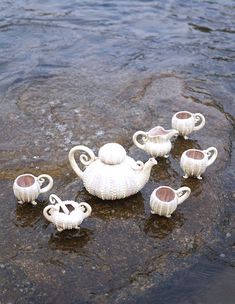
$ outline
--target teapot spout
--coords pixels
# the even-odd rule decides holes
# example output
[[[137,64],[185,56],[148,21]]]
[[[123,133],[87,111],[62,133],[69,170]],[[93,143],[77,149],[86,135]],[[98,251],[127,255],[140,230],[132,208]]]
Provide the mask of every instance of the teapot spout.
[[[150,174],[152,167],[157,164],[157,162],[155,158],[151,158],[144,164],[143,169],[143,173],[148,174]]]

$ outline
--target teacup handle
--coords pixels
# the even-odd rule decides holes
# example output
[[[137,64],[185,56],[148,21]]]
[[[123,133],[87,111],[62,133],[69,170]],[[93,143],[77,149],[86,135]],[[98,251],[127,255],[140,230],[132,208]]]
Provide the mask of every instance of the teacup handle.
[[[133,136],[133,141],[136,146],[141,149],[144,149],[144,145],[148,140],[149,138],[147,133],[143,131],[137,131]],[[140,142],[139,143],[137,139],[140,135],[141,136],[144,143],[142,145]]]
[[[90,214],[91,214],[92,210],[91,206],[87,203],[85,202],[83,202],[79,204],[79,207],[84,207],[82,208],[81,208],[83,213],[84,213],[87,218]]]
[[[48,179],[49,182],[48,185],[40,189],[40,193],[44,193],[49,191],[53,186],[53,181],[52,177],[46,174],[43,174],[39,176],[38,175],[37,179],[40,185],[40,186],[44,183],[45,179]]]
[[[208,160],[207,166],[210,166],[216,159],[218,155],[218,152],[216,148],[215,147],[211,147],[206,150],[204,152],[207,154]]]
[[[195,131],[199,130],[204,127],[205,123],[205,118],[202,114],[198,113],[196,113],[194,114],[195,120],[195,125],[193,129]],[[196,124],[199,122],[199,123],[197,126]]]
[[[175,192],[178,198],[178,205],[184,202],[189,196],[191,192],[191,189],[188,187],[182,187],[177,190]]]

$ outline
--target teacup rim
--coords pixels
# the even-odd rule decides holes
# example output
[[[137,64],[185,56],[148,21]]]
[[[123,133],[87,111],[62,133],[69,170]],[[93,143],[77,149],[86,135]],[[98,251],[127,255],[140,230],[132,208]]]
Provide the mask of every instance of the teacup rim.
[[[18,187],[23,188],[28,188],[32,187],[35,183],[36,182],[36,178],[33,174],[27,173],[23,174],[22,174],[17,177],[15,181],[15,183]],[[24,176],[29,176],[33,178],[34,180],[33,184],[29,186],[22,186],[18,184],[18,180],[22,177]]]
[[[194,114],[188,111],[177,111],[179,112],[175,113],[175,117],[180,120],[186,120],[192,118],[193,115]],[[190,117],[186,118],[180,118],[176,116],[181,113],[186,113],[190,115]]]
[[[164,186],[160,186],[156,188],[155,187],[154,193],[155,197],[161,201],[162,203],[166,203],[167,204],[171,203],[175,200],[176,196],[175,190],[173,189],[169,186],[166,186],[162,185]],[[174,193],[174,198],[172,200],[168,201],[164,201],[159,198],[156,193],[157,193],[158,189],[159,190],[163,188],[166,188],[170,190]]]
[[[184,154],[187,155],[185,156],[196,161],[200,161],[204,159],[205,158],[205,154],[203,150],[196,149],[192,148],[193,149],[189,149],[185,151],[184,150]],[[187,153],[191,151],[201,152],[199,153],[203,154],[203,158],[199,159],[196,159],[188,156]]]

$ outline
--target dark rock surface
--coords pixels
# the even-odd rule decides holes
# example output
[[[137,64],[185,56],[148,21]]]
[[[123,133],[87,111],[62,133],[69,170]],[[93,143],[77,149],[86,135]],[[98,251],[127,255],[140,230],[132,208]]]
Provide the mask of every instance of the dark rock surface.
[[[217,228],[224,210],[221,200],[224,193],[223,177],[231,155],[231,135],[234,129],[231,120],[213,104],[197,102],[188,94],[190,87],[180,76],[169,74],[149,75],[144,74],[137,78],[132,75],[109,75],[108,79],[90,76],[88,83],[83,75],[72,75],[52,78],[45,81],[34,81],[29,87],[15,91],[11,98],[13,105],[10,113],[1,113],[1,120],[4,127],[1,132],[1,200],[8,204],[2,210],[0,226],[2,237],[1,259],[3,278],[0,285],[5,298],[13,302],[20,298],[19,303],[33,299],[36,293],[39,301],[49,298],[52,302],[59,298],[63,302],[75,302],[79,294],[79,303],[122,303],[126,300],[140,296],[148,290],[159,285],[180,269],[190,267],[196,257],[203,253],[206,244],[211,246],[218,241]],[[120,142],[127,150],[129,155],[136,159],[147,160],[148,156],[134,146],[131,137],[136,130],[147,130],[156,125],[169,127],[173,113],[181,109],[203,113],[206,118],[206,126],[201,130],[191,134],[190,139],[186,141],[181,138],[175,139],[170,159],[159,159],[158,165],[153,168],[149,182],[141,192],[134,196],[120,201],[104,202],[88,194],[70,167],[67,160],[68,150],[76,144],[85,144],[97,152],[101,145],[110,141]],[[36,207],[28,206],[16,206],[16,202],[12,194],[12,181],[17,175],[24,172],[30,172],[34,174],[47,173],[54,177],[55,181],[53,192],[58,194],[62,199],[75,199],[88,202],[93,208],[92,216],[83,223],[80,231],[66,231],[58,234],[53,226],[45,221],[42,215],[42,210],[46,203],[47,195],[41,196],[41,201]],[[150,214],[149,197],[154,188],[160,185],[169,185],[176,189],[182,186],[188,186],[193,190],[190,198],[168,219]],[[205,149],[215,145],[220,155],[213,166],[208,168],[202,181],[194,179],[183,180],[179,162],[180,156],[185,149],[192,148]],[[99,95],[99,102],[95,101]],[[14,276],[10,284],[9,279]]]

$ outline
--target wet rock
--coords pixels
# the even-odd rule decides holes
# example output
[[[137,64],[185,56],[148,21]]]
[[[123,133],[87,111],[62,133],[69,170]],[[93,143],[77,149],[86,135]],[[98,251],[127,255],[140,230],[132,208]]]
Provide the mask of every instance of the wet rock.
[[[0,185],[4,193],[3,200],[7,202],[0,220],[0,227],[3,234],[5,249],[1,252],[3,265],[10,258],[15,280],[19,283],[22,272],[25,278],[40,290],[42,299],[55,297],[51,288],[56,286],[61,301],[74,301],[78,294],[81,302],[104,303],[122,303],[130,295],[139,295],[148,289],[161,283],[179,269],[186,268],[191,264],[191,258],[203,253],[205,244],[213,244],[217,238],[216,228],[219,224],[222,205],[219,197],[223,191],[222,181],[230,153],[232,124],[225,114],[213,105],[197,102],[186,94],[187,86],[183,79],[173,74],[135,76],[124,72],[117,78],[115,73],[100,78],[94,75],[89,78],[89,83],[81,71],[80,75],[58,76],[39,83],[35,80],[25,91],[14,92],[17,108],[12,110],[11,117],[13,121],[10,127],[8,121],[9,116],[1,114],[0,118],[5,131],[0,133],[1,143],[0,158],[1,162]],[[103,201],[88,194],[68,164],[68,150],[75,144],[86,144],[97,153],[100,146],[109,141],[116,141],[123,145],[132,157],[145,161],[150,157],[146,153],[137,149],[132,142],[132,134],[138,130],[146,131],[159,124],[169,129],[172,115],[179,110],[204,113],[206,120],[206,125],[202,130],[192,133],[188,141],[178,138],[174,140],[172,152],[168,160],[160,159],[158,165],[153,168],[149,182],[141,192],[127,199],[113,202]],[[59,233],[42,216],[42,211],[47,202],[47,196],[42,196],[37,206],[17,206],[12,194],[12,181],[18,174],[28,170],[33,173],[47,173],[53,176],[55,180],[53,191],[64,199],[76,199],[80,202],[85,201],[92,205],[93,212],[91,217],[84,222],[80,231],[66,231]],[[186,202],[177,208],[171,219],[150,215],[149,197],[155,187],[166,184],[176,189],[182,186],[189,186],[192,190],[192,194]],[[210,146],[216,146],[219,152],[218,160],[205,172],[202,182],[193,178],[184,181],[179,164],[180,157],[184,150],[190,148],[206,149]],[[25,294],[27,290],[20,285],[19,292]],[[9,254],[9,245],[14,243],[14,248]],[[4,286],[13,286],[13,283],[7,282]]]

